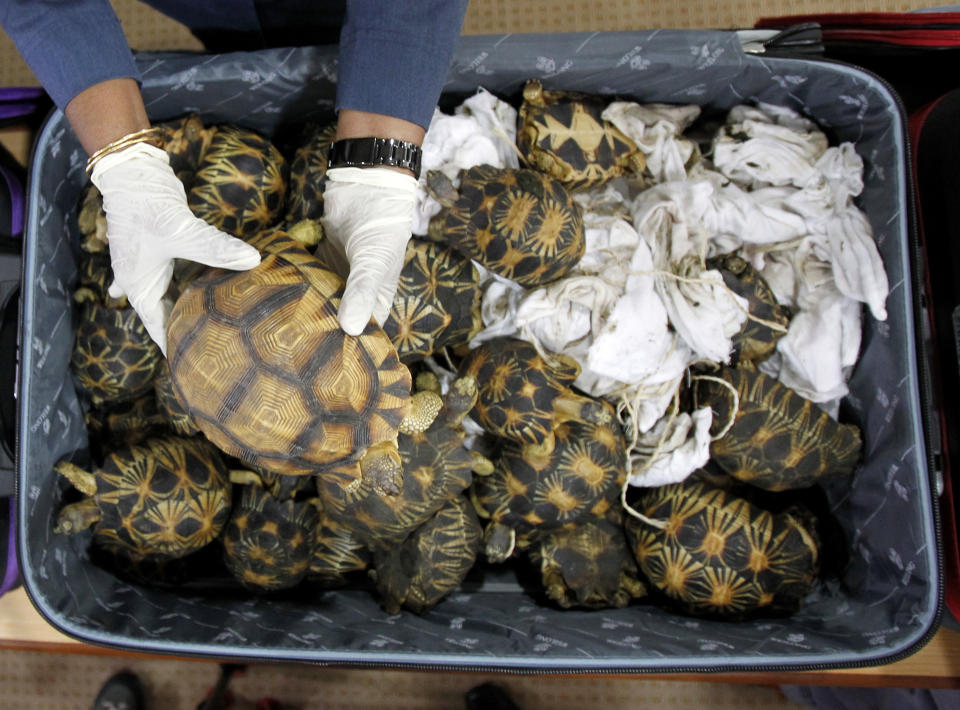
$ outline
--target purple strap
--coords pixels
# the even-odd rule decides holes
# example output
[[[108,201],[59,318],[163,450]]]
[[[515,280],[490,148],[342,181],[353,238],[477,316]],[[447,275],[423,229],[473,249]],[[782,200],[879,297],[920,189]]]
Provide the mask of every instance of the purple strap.
[[[19,235],[23,232],[24,224],[25,198],[23,187],[18,177],[0,163],[0,177],[2,177],[6,185],[10,198],[10,235],[15,236]]]
[[[38,87],[9,87],[0,89],[0,120],[25,116],[33,114],[45,105],[44,90]]]
[[[15,497],[10,497],[8,501],[9,507],[8,542],[6,560],[6,569],[2,584],[0,584],[0,597],[15,587],[19,576],[19,570],[16,546],[16,517],[17,509]]]

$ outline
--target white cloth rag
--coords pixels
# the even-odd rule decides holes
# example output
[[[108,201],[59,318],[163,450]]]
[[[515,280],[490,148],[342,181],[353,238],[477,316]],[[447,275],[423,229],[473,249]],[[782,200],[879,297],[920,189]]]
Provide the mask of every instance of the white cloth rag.
[[[723,363],[728,362],[732,346],[732,336],[739,332],[748,312],[748,302],[726,287],[719,271],[705,269],[705,257],[708,252],[708,233],[699,221],[689,219],[684,206],[701,198],[690,197],[691,192],[712,193],[712,186],[706,182],[675,182],[657,185],[639,194],[632,204],[634,227],[651,248],[657,292],[669,316],[670,323],[697,357]]]
[[[441,170],[457,187],[460,170],[484,164],[500,168],[518,168],[519,160],[516,150],[511,147],[516,141],[516,109],[481,88],[450,115],[436,109],[425,135],[422,147],[421,176],[419,182],[412,234],[424,235],[428,233],[430,219],[441,211],[441,206],[426,190],[427,175],[430,170]]]
[[[680,413],[675,417],[665,416],[641,438],[629,454],[631,458],[631,473],[628,479],[630,485],[644,487],[656,487],[681,482],[699,468],[705,465],[710,457],[710,432],[713,416],[711,407],[702,407],[690,413]]]
[[[738,106],[730,110],[726,122],[713,141],[712,152],[713,163],[719,171],[745,188],[787,185],[802,187],[817,176],[816,162],[828,147],[827,137],[811,123],[790,109],[762,104],[758,107]]]
[[[681,135],[700,114],[701,108],[695,105],[639,104],[634,102],[614,101],[607,106],[601,115],[634,142],[646,158],[646,169],[655,183],[686,179],[686,166],[693,156],[699,152],[697,144]]]

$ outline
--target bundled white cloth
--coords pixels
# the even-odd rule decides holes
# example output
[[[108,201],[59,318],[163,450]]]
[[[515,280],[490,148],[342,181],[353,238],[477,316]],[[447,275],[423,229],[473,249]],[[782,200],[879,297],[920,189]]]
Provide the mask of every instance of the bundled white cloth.
[[[419,181],[415,214],[412,232],[418,235],[427,235],[430,218],[440,212],[441,206],[426,190],[427,173],[431,170],[441,170],[457,187],[460,170],[483,164],[504,168],[519,168],[519,158],[515,147],[517,110],[481,87],[477,93],[458,106],[452,116],[436,109],[424,138],[422,147],[421,176]]]
[[[646,158],[646,169],[655,183],[682,180],[687,176],[687,165],[695,161],[699,154],[697,144],[681,135],[700,114],[701,108],[695,105],[641,104],[631,102],[617,101],[609,104],[601,115],[634,142]]]
[[[689,218],[685,205],[700,202],[714,190],[710,182],[667,182],[639,193],[632,206],[634,227],[651,248],[657,292],[669,316],[670,323],[697,357],[723,363],[727,362],[732,348],[732,336],[739,332],[747,316],[749,303],[729,290],[718,271],[705,269],[705,258],[709,250],[709,233],[698,220]]]
[[[713,141],[712,152],[713,163],[721,173],[746,188],[791,185],[801,188],[817,177],[816,162],[828,147],[827,138],[814,124],[788,108],[760,104],[757,108],[743,105],[732,108],[723,127]]]
[[[683,481],[693,472],[706,464],[710,457],[711,427],[713,416],[711,407],[702,407],[689,414],[684,412],[674,416],[665,416],[633,446],[630,454],[631,470],[628,479],[630,485],[645,487],[655,487]]]

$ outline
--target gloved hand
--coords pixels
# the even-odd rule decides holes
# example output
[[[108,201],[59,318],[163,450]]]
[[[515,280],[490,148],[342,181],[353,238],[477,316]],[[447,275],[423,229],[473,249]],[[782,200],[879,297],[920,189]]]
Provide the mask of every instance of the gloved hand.
[[[182,258],[213,266],[242,270],[253,268],[261,262],[259,252],[252,246],[219,230],[193,215],[188,206],[184,187],[170,167],[167,152],[146,143],[139,143],[105,156],[95,163],[90,179],[102,194],[107,224],[107,237],[115,280],[109,290],[110,296],[116,298],[126,295],[153,340],[166,353],[166,324],[169,307],[161,301],[172,277],[175,258]]]
[[[330,248],[324,253],[336,263],[330,265],[342,273],[348,270],[344,295],[338,313],[338,319],[343,330],[351,335],[360,335],[372,315],[381,326],[389,316],[404,261],[406,246],[411,236],[416,194],[417,180],[410,175],[384,168],[333,168],[326,173],[327,181],[324,193],[324,215],[321,220]]]

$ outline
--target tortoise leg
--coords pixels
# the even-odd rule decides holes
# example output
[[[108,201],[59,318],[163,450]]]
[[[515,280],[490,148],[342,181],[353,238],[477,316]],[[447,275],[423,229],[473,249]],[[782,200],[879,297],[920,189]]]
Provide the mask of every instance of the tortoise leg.
[[[411,405],[410,412],[401,422],[399,426],[399,432],[404,434],[411,435],[423,432],[430,428],[443,406],[443,401],[438,393],[427,390],[416,392],[411,398]]]
[[[54,470],[68,480],[76,489],[89,496],[95,495],[97,491],[96,478],[94,474],[68,461],[61,461],[54,466]]]
[[[491,475],[495,469],[494,464],[486,457],[477,451],[469,450],[473,463],[472,466],[472,470],[474,474],[482,476]]]
[[[402,478],[402,463],[395,441],[385,441],[370,446],[360,460],[360,466],[362,478],[371,484],[378,495],[397,495],[401,492]]]
[[[58,534],[73,534],[89,528],[99,521],[101,517],[99,507],[94,498],[90,497],[66,506],[61,511],[58,517],[54,532]]]
[[[465,376],[457,379],[452,382],[444,402],[444,409],[441,415],[447,423],[453,426],[459,425],[464,418],[474,407],[478,398],[478,386],[475,378],[471,376]]]

